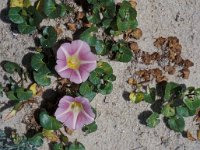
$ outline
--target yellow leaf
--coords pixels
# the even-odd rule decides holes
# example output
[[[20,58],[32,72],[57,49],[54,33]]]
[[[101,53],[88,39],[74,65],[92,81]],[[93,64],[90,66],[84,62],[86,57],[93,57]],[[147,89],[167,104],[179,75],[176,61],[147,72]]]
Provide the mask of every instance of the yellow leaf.
[[[43,129],[43,133],[42,131],[43,136],[47,138],[47,139],[52,142],[56,142],[60,139],[59,138],[53,130],[49,130]]]
[[[10,0],[10,7],[23,7],[23,1],[25,0]]]
[[[44,1],[45,0],[38,0],[36,7],[36,10],[41,11],[43,7]]]
[[[29,89],[32,91],[34,97],[37,93],[37,84],[35,83],[33,83],[30,87]]]
[[[130,101],[134,103],[136,100],[136,94],[133,92],[131,92],[129,96]]]
[[[23,8],[24,7],[28,8],[31,4],[30,0],[10,0],[10,7],[19,7]]]

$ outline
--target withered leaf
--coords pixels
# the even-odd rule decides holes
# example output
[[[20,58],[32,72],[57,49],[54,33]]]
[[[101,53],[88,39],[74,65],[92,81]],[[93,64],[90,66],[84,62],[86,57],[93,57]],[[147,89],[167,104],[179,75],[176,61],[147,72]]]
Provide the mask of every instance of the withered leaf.
[[[55,29],[57,33],[58,36],[61,36],[63,32],[63,29],[58,26],[56,26]]]
[[[132,37],[138,40],[139,39],[142,37],[142,30],[139,28],[134,29],[130,34],[131,36]]]
[[[140,50],[138,45],[137,42],[132,42],[130,45],[131,50],[136,54],[139,53]]]
[[[75,130],[72,130],[66,127],[64,127],[66,133],[70,135],[72,135],[74,131]]]
[[[131,0],[129,1],[132,7],[135,8],[136,8],[137,4],[136,0]]]
[[[76,16],[77,21],[78,20],[81,20],[85,15],[85,13],[83,12],[78,12]]]
[[[185,60],[184,61],[184,67],[187,68],[194,66],[194,63],[188,59],[187,59]]]
[[[188,79],[190,74],[190,70],[188,68],[184,68],[181,70],[182,76],[183,79]]]
[[[197,139],[200,140],[200,129],[198,130],[197,131]]]
[[[74,31],[76,31],[77,28],[75,23],[67,23],[67,28],[68,26],[69,30]]]
[[[184,62],[183,58],[179,55],[178,56],[177,55],[173,61],[176,65],[182,66],[184,63]]]
[[[147,52],[142,52],[141,58],[144,64],[148,65],[151,64],[151,55]]]
[[[166,40],[166,38],[160,37],[159,38],[158,37],[154,43],[154,46],[158,48],[160,48],[165,44]]]
[[[164,69],[167,73],[168,71],[168,74],[173,75],[175,73],[176,69],[174,66],[167,65],[169,66],[165,66]]]
[[[187,138],[192,141],[196,141],[196,140],[191,133],[192,132],[187,131]]]
[[[156,61],[160,60],[161,57],[159,53],[157,52],[155,52],[150,55],[151,59],[151,60]]]
[[[164,81],[168,81],[168,78],[167,77],[163,75],[164,76],[157,76],[156,78],[156,82],[159,83]]]
[[[162,76],[162,70],[158,69],[160,68],[154,68],[156,69],[151,69],[151,74],[154,75],[152,76],[156,78]]]
[[[137,85],[137,81],[135,79],[131,78],[128,79],[128,84],[131,85]]]

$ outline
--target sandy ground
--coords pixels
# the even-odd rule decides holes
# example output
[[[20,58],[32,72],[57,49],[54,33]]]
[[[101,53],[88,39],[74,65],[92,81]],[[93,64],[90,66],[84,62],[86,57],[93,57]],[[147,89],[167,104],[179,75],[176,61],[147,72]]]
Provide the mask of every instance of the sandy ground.
[[[130,91],[130,87],[127,85],[126,80],[132,74],[126,69],[130,67],[134,68],[135,64],[131,63],[125,64],[117,62],[111,62],[111,64],[117,77],[112,94],[106,96],[98,95],[91,104],[97,109],[98,115],[96,121],[98,125],[98,130],[94,133],[85,136],[79,131],[75,132],[74,138],[78,138],[78,140],[84,144],[87,150],[167,150],[200,150],[200,143],[196,142],[192,142],[182,137],[182,135],[169,130],[162,122],[155,129],[151,129],[141,124],[138,118],[138,115],[145,110],[149,109],[147,104],[141,103],[136,105],[125,101],[122,95],[124,91]],[[160,36],[178,36],[183,47],[183,55],[193,61],[195,65],[191,69],[191,74],[189,80],[184,80],[177,77],[170,79],[179,83],[185,83],[194,86],[200,86],[199,73],[200,75],[200,61],[199,57],[200,37],[200,0],[140,0],[137,7],[138,13],[139,26],[143,31],[143,37],[138,42],[141,49],[147,51],[153,51],[157,50],[153,46],[154,39]],[[1,13],[0,28],[0,61],[5,60],[14,61],[20,63],[24,55],[29,52],[28,47],[34,47],[34,44],[32,36],[22,35],[12,33],[10,23],[8,23],[4,13]],[[21,123],[24,114],[29,111],[29,107],[22,112],[19,112],[16,117],[6,122],[0,121],[0,129],[9,126],[15,128],[21,133],[25,133],[25,125]],[[7,0],[2,0],[0,3],[0,10],[1,10],[7,7]],[[45,143],[41,150],[48,150],[48,145]],[[0,68],[0,81],[3,77],[4,73]],[[193,127],[192,123],[189,123],[186,128]],[[0,101],[7,101],[4,98]],[[3,111],[5,114],[8,110]],[[189,118],[188,122],[192,120]]]

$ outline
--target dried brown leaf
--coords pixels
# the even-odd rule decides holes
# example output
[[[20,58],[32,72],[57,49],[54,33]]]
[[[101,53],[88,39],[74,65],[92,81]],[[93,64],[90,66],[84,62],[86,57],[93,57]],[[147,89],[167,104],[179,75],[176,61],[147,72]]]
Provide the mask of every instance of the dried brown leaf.
[[[136,0],[131,0],[129,1],[132,7],[135,8],[136,8],[137,4]]]
[[[157,76],[156,78],[156,82],[159,83],[164,81],[168,81],[168,78],[165,76]]]
[[[167,74],[173,75],[175,73],[176,69],[174,66],[172,66],[168,65],[169,66],[165,66],[164,70],[167,72],[169,73]]]
[[[194,66],[194,63],[188,59],[187,59],[185,60],[184,61],[184,67],[187,68]]]
[[[139,28],[134,29],[130,34],[131,36],[132,37],[138,40],[139,39],[142,37],[142,30]]]
[[[76,16],[77,21],[78,20],[81,20],[85,15],[85,13],[83,12],[78,12]]]
[[[155,52],[150,55],[151,59],[151,60],[156,61],[160,60],[161,57],[159,53],[157,52]]]
[[[197,139],[200,140],[200,129],[198,130],[197,131]]]
[[[68,26],[69,30],[74,31],[76,31],[77,28],[75,23],[67,23],[67,28]]]
[[[191,141],[196,141],[196,140],[193,136],[191,132],[187,131],[187,138]]]
[[[165,44],[166,40],[166,38],[160,37],[159,38],[158,37],[154,43],[154,46],[158,48],[160,48]]]
[[[148,65],[151,64],[151,55],[147,52],[143,52],[141,58],[144,64]]]
[[[137,81],[135,79],[131,78],[128,79],[128,84],[131,85],[137,85]]]
[[[190,70],[188,68],[184,68],[181,70],[182,76],[183,79],[188,79],[190,74]]]
[[[130,45],[131,50],[136,54],[139,53],[140,50],[138,46],[137,42],[132,42]]]

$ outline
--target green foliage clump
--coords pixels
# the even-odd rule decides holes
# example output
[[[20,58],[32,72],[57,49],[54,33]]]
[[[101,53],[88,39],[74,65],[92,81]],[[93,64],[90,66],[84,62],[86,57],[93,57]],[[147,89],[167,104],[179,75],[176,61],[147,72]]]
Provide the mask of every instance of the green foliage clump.
[[[171,129],[177,132],[183,132],[185,129],[185,122],[184,117],[194,116],[197,111],[200,107],[200,88],[188,87],[188,89],[185,85],[172,82],[166,83],[168,82],[164,82],[159,84],[158,84],[156,88],[152,88],[146,92],[143,92],[144,98],[142,99],[146,102],[151,104],[151,107],[153,111],[151,115],[146,119],[147,126],[152,127],[154,127],[159,124],[160,120],[160,116],[162,115],[164,120],[165,120],[166,125]],[[156,97],[161,97],[157,100]]]

